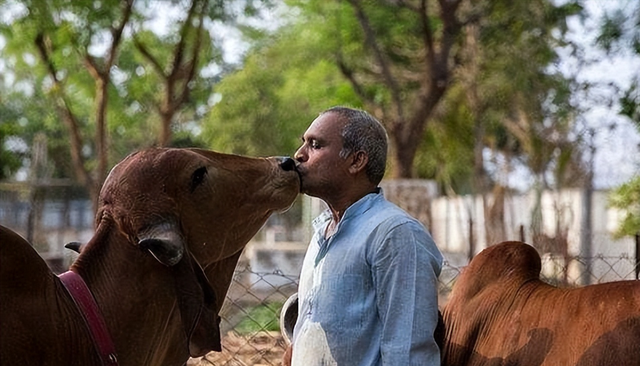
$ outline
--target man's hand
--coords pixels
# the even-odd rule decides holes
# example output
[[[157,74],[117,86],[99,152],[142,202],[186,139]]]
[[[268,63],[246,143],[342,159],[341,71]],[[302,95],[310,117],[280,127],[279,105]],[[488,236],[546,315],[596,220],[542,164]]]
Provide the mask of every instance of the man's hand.
[[[291,366],[292,352],[292,347],[294,346],[290,345],[286,350],[283,356],[282,362],[282,366]]]

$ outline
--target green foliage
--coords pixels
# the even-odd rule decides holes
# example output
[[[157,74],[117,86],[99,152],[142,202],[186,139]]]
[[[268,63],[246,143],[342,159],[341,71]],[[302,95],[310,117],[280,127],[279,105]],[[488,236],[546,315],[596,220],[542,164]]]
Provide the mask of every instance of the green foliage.
[[[473,192],[471,185],[473,164],[473,148],[474,144],[473,123],[473,116],[467,105],[462,101],[464,94],[462,88],[454,87],[447,100],[447,113],[427,130],[422,144],[416,158],[417,173],[419,177],[432,179],[438,182],[444,192],[455,192],[459,194],[467,194]]]
[[[4,179],[10,178],[30,157],[30,151],[29,147],[33,142],[35,135],[39,133],[47,137],[48,154],[53,163],[54,170],[52,174],[52,178],[64,178],[72,175],[71,160],[68,147],[68,134],[60,122],[55,110],[55,105],[41,92],[40,81],[34,80],[35,89],[30,87],[11,89],[0,88],[0,135],[4,135],[4,141],[11,138],[13,144],[19,144],[25,150],[15,151],[7,151],[7,147],[0,137],[0,153],[9,159],[0,158],[0,165],[3,171],[9,174],[2,177]]]
[[[13,141],[14,144],[19,142],[19,127],[15,121],[0,123],[0,180],[6,179],[21,167],[22,163],[20,154],[11,144],[10,139],[18,139]],[[0,108],[0,119],[4,120],[6,116],[4,112]]]
[[[614,235],[618,238],[640,234],[640,176],[636,176],[626,183],[625,183],[611,192],[609,196],[609,203],[610,207],[616,208],[622,211],[623,217],[619,224],[618,228]]]
[[[96,80],[89,71],[88,63],[91,59],[99,69],[107,63],[107,48],[112,39],[112,30],[121,23],[123,2],[118,1],[48,0],[9,1],[0,2],[0,11],[3,15],[0,25],[0,98],[2,102],[2,123],[21,124],[20,138],[29,149],[35,132],[44,132],[48,137],[49,157],[54,160],[55,177],[74,177],[69,148],[69,127],[64,124],[60,112],[61,108],[68,108],[78,124],[85,167],[94,177],[97,164],[96,135],[97,106],[96,93]],[[203,24],[230,27],[255,18],[263,6],[269,6],[269,1],[206,1],[169,2],[147,0],[136,1],[109,75],[106,121],[109,166],[113,164],[131,152],[156,144],[161,130],[161,108],[177,99],[175,93],[168,98],[167,79],[183,77],[195,51],[199,55],[194,78],[187,84],[188,96],[177,108],[171,120],[175,146],[204,146],[198,135],[200,121],[209,109],[209,99],[212,87],[220,78],[220,71],[227,68],[222,57],[221,42],[213,28],[202,32],[199,40],[195,30],[200,22],[193,19],[181,28],[192,4],[197,3],[196,15],[205,4]],[[182,39],[185,47],[179,54],[184,57],[175,75],[165,75],[177,61],[178,42]],[[164,29],[151,26],[169,10],[172,14]],[[44,63],[39,41],[47,51],[50,64]],[[57,84],[52,81],[50,69],[56,69]],[[155,63],[141,52],[142,47],[148,51]],[[196,51],[190,46],[199,41],[200,45]],[[178,82],[172,86],[176,89],[183,84]],[[201,72],[210,67],[213,71]]]
[[[239,333],[242,334],[252,333],[260,331],[279,331],[279,313],[284,303],[276,303],[269,303],[257,306],[251,307],[246,310],[246,314],[234,329]]]
[[[571,114],[569,81],[558,74],[549,74],[549,65],[558,59],[552,48],[561,43],[562,31],[566,30],[566,18],[582,10],[574,2],[557,7],[544,0],[532,2],[490,1],[480,3],[478,14],[483,17],[479,41],[481,46],[480,68],[474,77],[482,103],[479,111],[470,107],[464,93],[466,85],[454,78],[443,110],[425,130],[414,164],[418,177],[435,179],[458,192],[471,192],[473,184],[474,123],[481,123],[486,132],[482,143],[497,154],[503,153],[514,160],[521,156],[536,173],[551,168],[564,169],[575,162],[573,156],[579,156],[579,149],[564,149],[563,162],[553,162],[555,148],[545,139],[548,134],[569,135]],[[376,103],[374,112],[390,108],[392,95],[387,85],[380,82],[375,56],[367,50],[367,41],[352,6],[346,1],[288,1],[297,12],[295,18],[273,33],[251,32],[253,47],[245,60],[243,68],[226,76],[214,90],[217,100],[203,128],[205,139],[211,141],[211,148],[241,154],[264,155],[292,153],[299,144],[298,138],[318,112],[332,105],[341,104],[370,108],[361,97]],[[413,11],[387,2],[364,2],[363,7],[382,53],[387,56],[406,107],[416,103],[423,87],[418,81],[424,68],[420,20]],[[340,69],[340,63],[355,72],[363,94],[357,94]],[[529,128],[521,131],[508,122],[519,113],[528,116]],[[437,32],[443,26],[442,20],[433,14],[429,24]],[[434,32],[435,40],[443,34]],[[464,68],[465,59],[458,59]],[[390,134],[400,133],[389,128]],[[560,170],[558,176],[567,175]]]
[[[283,26],[273,31],[240,24],[241,17],[258,15],[262,6],[270,6],[272,2],[253,1],[226,2],[219,0],[208,3],[207,22],[236,27],[244,32],[252,47],[240,65],[225,65],[216,31],[205,32],[197,76],[189,83],[189,97],[173,118],[174,146],[206,146],[216,150],[247,155],[292,155],[300,143],[299,138],[319,112],[333,105],[347,105],[369,109],[391,127],[395,120],[392,90],[380,79],[381,72],[353,6],[349,1],[288,0],[291,11],[279,20]],[[559,185],[576,184],[583,147],[573,128],[576,118],[571,99],[577,85],[551,69],[558,58],[555,48],[566,44],[563,35],[568,17],[581,13],[579,2],[528,1],[484,0],[473,2],[471,18],[456,17],[468,25],[453,45],[456,57],[449,60],[456,68],[447,81],[448,91],[421,134],[414,164],[417,177],[437,180],[441,185],[460,193],[474,192],[474,153],[480,151],[496,161],[523,162],[537,177],[554,176]],[[68,133],[57,112],[63,96],[78,120],[84,142],[83,153],[89,168],[95,166],[95,84],[84,65],[83,52],[89,50],[99,64],[104,61],[99,45],[109,38],[109,31],[119,17],[119,1],[30,1],[0,3],[0,13],[9,7],[22,8],[6,23],[0,23],[0,36],[6,41],[0,59],[11,77],[0,74],[3,121],[20,127],[20,137],[28,146],[38,130],[49,136],[50,158],[55,159],[56,177],[73,176],[67,149]],[[170,70],[181,24],[174,19],[161,31],[149,28],[159,1],[149,0],[136,3],[130,26],[120,46],[116,66],[111,69],[107,116],[111,164],[134,150],[155,144],[160,130],[160,108],[166,95],[164,71]],[[376,42],[388,62],[405,112],[422,103],[421,98],[432,72],[427,69],[420,17],[403,2],[369,1],[361,2]],[[50,36],[47,42],[62,83],[53,87],[46,65],[40,62],[35,41],[43,30]],[[428,2],[428,26],[437,45],[442,41],[444,22],[435,2]],[[637,120],[637,87],[629,90],[622,104],[623,113]],[[620,38],[615,24],[603,35],[613,51]],[[190,2],[169,2],[181,20],[186,16]],[[477,52],[459,52],[471,48],[472,28],[477,27]],[[362,90],[355,90],[342,66],[352,71]],[[141,44],[158,63],[154,64],[141,52]],[[499,178],[488,169],[483,170],[491,182]],[[195,43],[195,33],[187,33],[186,44]],[[477,100],[472,100],[470,90],[476,91]]]
[[[595,40],[595,44],[609,54],[624,53],[634,53],[640,56],[640,4],[636,2],[631,2],[627,4],[622,4],[618,7],[614,7],[612,11],[607,12],[599,21],[599,34]]]
[[[595,41],[596,46],[604,50],[610,55],[631,55],[636,57],[640,56],[640,3],[632,2],[621,8],[615,9],[611,12],[604,15],[600,21],[599,34]],[[637,75],[631,82],[628,89],[622,91],[620,98],[621,109],[620,114],[628,117],[637,127],[640,132],[640,75]]]
[[[580,12],[582,7],[572,2],[557,6],[548,1],[515,2],[498,0],[481,2],[477,10],[483,20],[467,29],[456,80],[450,88],[435,123],[430,124],[427,139],[418,153],[417,161],[419,172],[429,172],[426,177],[435,177],[441,185],[459,193],[466,193],[487,191],[517,164],[525,164],[533,175],[541,177],[553,173],[557,187],[580,183],[568,178],[572,172],[580,169],[580,140],[574,137],[575,109],[571,103],[572,89],[577,87],[574,82],[549,67],[558,61],[555,47],[562,44],[567,18]],[[441,154],[458,146],[455,157],[444,158]],[[441,124],[457,126],[447,131]],[[475,166],[479,159],[483,161],[484,166]]]
[[[66,106],[75,118],[82,141],[82,154],[86,161],[85,169],[92,170],[95,166],[95,81],[86,70],[87,50],[91,50],[99,65],[102,61],[94,48],[102,43],[119,11],[119,2],[104,2],[100,8],[94,9],[95,2],[83,1],[74,2],[54,1],[49,2],[35,1],[24,1],[19,4],[25,11],[16,11],[10,23],[0,25],[0,31],[7,45],[0,54],[2,60],[9,60],[6,71],[13,76],[13,82],[7,85],[8,94],[3,94],[24,126],[23,141],[30,147],[35,132],[42,132],[47,136],[48,156],[54,163],[55,169],[53,176],[59,178],[74,178],[69,149],[70,132],[59,112]],[[49,54],[48,63],[43,60],[43,49]],[[53,81],[50,71],[54,69],[58,84]],[[112,88],[109,94],[117,99],[117,95]],[[6,4],[10,9],[12,4]]]
[[[595,45],[606,51],[607,55],[631,55],[636,57],[640,56],[640,3],[634,2],[629,4],[624,8],[616,9],[610,13],[606,13],[600,21],[600,31],[598,36],[595,41]],[[635,125],[640,133],[640,75],[636,75],[629,85],[628,89],[622,91],[622,95],[619,97],[620,107],[620,114],[629,118]]]
[[[595,43],[610,55],[630,55],[637,58],[640,54],[640,2],[631,2],[624,8],[616,9],[612,12],[604,15],[600,22],[600,32]],[[620,221],[615,236],[620,237],[637,235],[640,231],[640,176],[636,175],[627,182],[616,188],[610,194],[610,206],[623,211],[623,217]],[[619,114],[628,117],[640,134],[640,73],[630,82],[628,89],[623,90],[619,98],[620,107]]]
[[[245,59],[243,68],[228,75],[214,88],[215,103],[203,126],[203,138],[210,142],[210,147],[216,150],[239,154],[264,156],[269,155],[293,155],[300,143],[300,136],[320,111],[337,104],[348,104],[356,107],[359,103],[349,85],[340,77],[336,65],[329,60],[326,52],[321,49],[325,46],[312,38],[318,35],[309,30],[314,24],[295,24],[280,30],[274,35],[266,38],[274,41],[262,40]]]
[[[640,131],[640,77],[632,82],[628,89],[624,93],[620,99],[620,103],[621,107],[620,114],[625,116],[629,118],[635,125],[639,133]]]

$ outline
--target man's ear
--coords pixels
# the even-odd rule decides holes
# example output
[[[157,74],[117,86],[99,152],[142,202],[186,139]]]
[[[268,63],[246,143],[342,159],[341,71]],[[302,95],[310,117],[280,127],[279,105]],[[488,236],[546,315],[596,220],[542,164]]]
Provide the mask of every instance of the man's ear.
[[[356,151],[356,152],[352,154],[350,158],[351,160],[351,164],[349,167],[349,172],[353,174],[355,174],[359,172],[364,170],[368,162],[368,156],[366,152],[362,151]]]

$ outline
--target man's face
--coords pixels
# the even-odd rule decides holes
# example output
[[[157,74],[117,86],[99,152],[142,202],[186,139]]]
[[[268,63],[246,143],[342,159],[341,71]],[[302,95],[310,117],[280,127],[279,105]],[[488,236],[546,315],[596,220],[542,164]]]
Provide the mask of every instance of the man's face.
[[[301,192],[322,199],[326,199],[339,193],[348,176],[348,160],[341,158],[339,154],[343,147],[343,140],[341,134],[344,124],[339,115],[335,113],[328,112],[315,119],[304,134],[302,138],[303,144],[296,152],[294,157],[299,162],[298,169],[301,179]]]

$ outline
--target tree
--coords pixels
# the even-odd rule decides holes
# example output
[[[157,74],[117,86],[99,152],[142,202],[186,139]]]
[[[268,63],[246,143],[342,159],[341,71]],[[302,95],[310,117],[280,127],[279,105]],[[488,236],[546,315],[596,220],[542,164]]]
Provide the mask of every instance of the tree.
[[[549,68],[558,58],[554,48],[562,44],[567,18],[581,10],[574,2],[558,7],[547,1],[516,3],[508,1],[475,2],[474,12],[462,12],[468,21],[461,25],[459,40],[454,41],[455,56],[444,65],[450,79],[437,107],[432,105],[422,133],[402,133],[402,127],[392,128],[387,124],[394,147],[402,140],[395,133],[414,140],[418,145],[411,167],[412,176],[436,178],[448,193],[482,193],[487,217],[487,242],[506,239],[503,214],[504,198],[507,193],[505,177],[517,163],[528,166],[539,180],[538,192],[548,185],[550,172],[556,170],[556,187],[577,181],[570,175],[580,171],[579,158],[580,152],[571,136],[573,110],[569,100],[571,81]],[[318,111],[335,104],[345,104],[365,108],[377,114],[384,123],[397,110],[409,111],[423,89],[428,89],[430,70],[421,56],[425,54],[420,24],[415,15],[415,10],[384,2],[315,2],[292,3],[299,9],[298,16],[273,33],[258,35],[242,69],[227,76],[215,89],[218,98],[205,127],[213,148],[248,154],[271,154],[294,150],[299,141],[287,146],[282,137],[299,136]],[[389,80],[385,79],[383,63],[390,69]],[[438,19],[435,15],[428,20],[438,29]],[[381,48],[386,53],[379,55],[368,48]],[[496,169],[486,168],[487,155]],[[366,40],[368,28],[374,40]],[[397,153],[392,166],[399,165]],[[394,94],[394,82],[400,91]],[[338,92],[350,88],[350,93]]]
[[[631,2],[633,3],[622,4],[617,8],[610,12],[605,13],[600,22],[600,33],[596,40],[596,45],[605,51],[609,55],[631,55],[640,56],[640,4]],[[627,89],[622,91],[622,94],[619,99],[620,107],[620,114],[629,118],[640,129],[640,72],[630,83]]]
[[[453,59],[452,48],[456,44],[460,26],[455,14],[461,1],[440,2],[438,16],[429,17],[426,1],[421,2],[422,8],[402,2],[386,2],[290,1],[295,18],[270,36],[273,42],[264,41],[265,37],[257,37],[257,45],[247,59],[246,69],[258,69],[269,75],[260,76],[255,72],[239,70],[236,82],[244,83],[249,95],[257,95],[253,100],[264,106],[268,105],[283,112],[261,114],[295,121],[298,136],[319,111],[335,104],[347,104],[369,110],[388,126],[392,147],[391,176],[413,176],[413,159],[428,117],[448,86]],[[230,91],[242,89],[229,84],[219,103],[213,109],[209,125],[219,124],[214,130],[221,131],[221,124],[226,124],[230,130],[234,125],[229,114],[221,115],[225,110],[238,117],[256,104],[245,104],[242,111],[233,107],[243,105],[229,100]],[[244,138],[259,131],[277,119],[254,118],[250,115],[244,121]],[[290,85],[299,97],[294,96],[284,105],[278,104],[289,97],[269,88]],[[303,116],[302,121],[286,117],[293,114]],[[346,91],[344,80],[350,85],[351,91]],[[428,55],[421,51],[426,47],[430,50]],[[268,81],[254,83],[261,78]],[[266,92],[257,96],[259,90]],[[278,49],[285,54],[279,56]],[[305,100],[306,95],[312,98]]]
[[[294,60],[307,59],[303,62],[305,70],[312,70],[315,64],[335,64],[335,68],[325,67],[327,80],[335,80],[336,67],[358,98],[333,103],[360,106],[372,112],[385,123],[391,138],[391,170],[389,177],[439,177],[444,181],[451,178],[462,186],[472,187],[463,181],[468,160],[460,155],[466,148],[457,144],[456,130],[439,123],[452,122],[440,112],[449,91],[466,87],[461,71],[465,64],[465,35],[473,25],[482,30],[481,48],[498,48],[503,41],[502,51],[489,50],[483,62],[492,66],[483,65],[473,77],[483,84],[483,91],[499,97],[500,102],[478,109],[470,109],[467,101],[452,96],[465,104],[466,111],[457,110],[465,116],[480,116],[485,109],[496,133],[502,136],[514,135],[505,130],[507,113],[512,115],[517,108],[511,107],[517,96],[521,105],[550,102],[543,100],[543,86],[548,91],[559,88],[563,80],[557,80],[558,86],[551,86],[552,75],[538,84],[539,95],[530,99],[511,92],[517,88],[527,88],[554,61],[550,49],[558,39],[552,36],[552,31],[562,26],[562,21],[576,11],[572,4],[556,8],[544,0],[521,6],[514,16],[509,16],[517,6],[507,1],[494,6],[492,2],[468,2],[464,1],[431,3],[424,2],[292,1],[288,4],[296,9],[296,17],[279,30],[267,36],[273,40],[267,43],[262,37],[247,59],[246,69],[251,68],[252,62],[259,62],[262,78],[273,82],[259,82],[250,87],[249,93],[262,90],[262,102],[278,109],[279,92],[268,92],[272,86],[278,88],[290,68],[298,68],[292,60],[278,61],[278,49]],[[443,157],[433,158],[426,156],[423,141],[438,131],[451,138],[441,142],[440,147],[459,146],[457,154],[466,161],[462,165],[451,161],[444,170]],[[243,136],[259,131],[261,127],[251,124],[259,119],[246,118]],[[476,158],[483,158],[482,151],[492,137],[477,139]],[[245,70],[240,70],[245,77],[233,81],[237,88],[254,82]],[[214,106],[213,113],[233,109],[223,95],[222,105]],[[297,73],[296,83],[304,85],[306,73]],[[314,117],[316,112],[330,105],[326,104],[309,113],[305,123]],[[509,90],[507,85],[521,74],[520,83]],[[521,56],[516,60],[492,59],[493,55],[501,57]],[[499,28],[508,26],[514,31],[500,35]],[[304,40],[307,48],[295,46],[297,39]],[[536,47],[527,53],[528,42],[534,40]],[[541,49],[547,53],[535,58],[529,57]],[[480,164],[476,167],[478,174],[487,174]],[[315,99],[302,106],[314,105],[319,92],[315,91]],[[517,48],[509,37],[519,37]],[[299,95],[307,94],[307,89],[297,88]],[[311,85],[312,89],[322,89],[323,85]],[[298,38],[285,36],[289,30]],[[495,78],[486,75],[497,71]],[[507,141],[495,137],[493,141]],[[487,96],[484,103],[488,103],[491,97]],[[513,138],[512,147],[518,146]],[[232,126],[228,117],[224,119]]]
[[[8,141],[12,136],[18,135],[18,127],[16,123],[4,123],[0,125],[0,180],[6,179],[16,172],[20,167],[22,163],[19,153],[15,147],[7,147]],[[0,116],[5,117],[3,112],[0,111]]]
[[[621,210],[624,214],[615,233],[616,238],[627,236],[632,237],[640,233],[640,176],[635,176],[634,178],[618,187],[612,191],[609,197],[609,202],[610,206]]]
[[[600,23],[600,33],[596,40],[596,45],[605,50],[608,55],[615,55],[626,54],[640,57],[640,3],[624,4],[610,12],[605,13]],[[640,175],[636,174],[630,180],[612,190],[609,196],[609,202],[610,206],[621,210],[624,214],[615,233],[616,237],[632,236],[640,234]],[[628,117],[640,134],[640,72],[630,83],[626,90],[622,90],[619,99],[619,114]]]
[[[506,238],[503,215],[505,182],[503,171],[510,172],[518,159],[528,167],[534,178],[534,190],[536,194],[536,204],[532,214],[532,228],[535,243],[541,234],[541,223],[540,198],[543,190],[552,187],[559,189],[568,183],[576,185],[578,181],[568,173],[577,170],[582,176],[579,141],[571,140],[572,127],[575,120],[575,112],[570,99],[572,81],[558,71],[554,72],[549,67],[558,61],[557,47],[564,45],[563,37],[567,30],[567,18],[580,12],[581,7],[574,3],[557,6],[547,1],[533,1],[522,3],[492,1],[487,3],[486,15],[478,25],[477,38],[481,51],[467,57],[463,65],[479,63],[477,73],[470,72],[470,82],[466,82],[467,100],[473,111],[475,143],[474,154],[474,185],[476,193],[482,194],[487,221],[487,242],[491,243]],[[490,149],[492,156],[501,156],[497,174],[493,178],[494,186],[492,190],[487,177],[491,177],[483,166],[484,159],[483,155],[486,148]],[[547,175],[555,169],[555,184],[550,185]],[[489,191],[493,191],[493,203],[485,196]],[[475,33],[470,30],[467,39]]]
[[[391,143],[391,177],[398,178],[415,177],[414,160],[428,122],[451,84],[458,54],[464,24],[475,21],[476,15],[463,9],[472,3],[460,0],[431,2],[425,1],[367,2],[351,0],[346,2],[328,2],[318,13],[333,14],[335,21],[327,24],[329,28],[326,32],[334,38],[334,58],[344,76],[350,83],[367,108],[384,121],[389,132]]]
[[[326,44],[317,41],[318,25],[300,20],[279,28],[275,34],[247,29],[249,39],[256,44],[244,59],[242,68],[228,74],[214,88],[215,103],[203,126],[204,139],[210,142],[211,148],[232,153],[254,155],[292,155],[300,144],[300,137],[309,124],[322,109],[338,104],[361,105],[350,86],[341,76],[335,64],[321,57],[328,52]]]
[[[552,153],[556,147],[570,143],[568,139],[574,109],[569,98],[573,81],[549,67],[558,62],[557,47],[563,44],[563,36],[567,29],[566,19],[580,12],[580,7],[572,2],[558,7],[546,1],[535,1],[515,4],[509,1],[490,1],[477,4],[482,15],[481,19],[464,27],[464,37],[452,86],[432,124],[453,123],[452,118],[467,121],[469,127],[461,129],[442,145],[455,144],[455,139],[463,139],[469,147],[473,146],[473,155],[466,160],[473,162],[473,178],[464,186],[473,188],[456,190],[465,193],[472,192],[479,193],[490,191],[494,183],[504,181],[499,175],[502,170],[508,172],[515,160],[521,157],[535,175],[545,175],[554,159]],[[504,166],[493,173],[484,167],[488,151],[491,157],[500,156]],[[473,138],[467,142],[469,133]],[[431,155],[438,152],[430,150]]]
[[[115,14],[116,22],[102,25],[105,28],[96,31],[109,30],[109,40],[107,44],[107,49],[103,57],[93,56],[89,51],[89,44],[85,43],[82,48],[76,49],[80,54],[84,66],[93,79],[94,83],[94,95],[96,135],[95,140],[96,154],[98,162],[94,178],[84,167],[81,151],[82,144],[77,121],[65,99],[64,87],[58,77],[59,73],[52,59],[52,48],[48,45],[51,41],[49,34],[52,30],[48,29],[39,30],[35,40],[40,56],[45,64],[55,88],[60,90],[60,106],[59,113],[67,124],[71,134],[72,155],[77,173],[82,183],[89,187],[89,191],[93,202],[97,202],[97,198],[108,170],[107,149],[108,138],[106,124],[108,99],[109,95],[109,85],[111,81],[111,69],[115,65],[124,30],[131,16],[133,5],[133,0],[121,1],[119,12]],[[113,16],[109,16],[105,19],[112,20]],[[92,38],[94,34],[90,33],[88,38]],[[113,15],[110,11],[107,15]],[[50,24],[54,22],[46,22]]]
[[[168,146],[172,140],[174,117],[189,101],[195,83],[210,86],[203,77],[199,77],[198,72],[211,62],[221,63],[222,59],[220,51],[212,54],[212,48],[213,40],[208,37],[208,33],[205,27],[205,21],[222,16],[224,8],[224,2],[216,2],[213,8],[209,5],[209,1],[200,1],[194,0],[189,4],[185,4],[186,9],[178,8],[188,14],[181,22],[175,25],[178,36],[170,35],[161,38],[151,31],[140,32],[133,35],[133,44],[157,77],[161,88],[148,96],[149,102],[153,102],[153,107],[160,118],[161,131],[158,140],[158,146]]]
[[[95,2],[91,1],[25,1],[0,5],[0,11],[10,11],[13,15],[8,24],[0,24],[0,31],[7,44],[2,57],[9,59],[10,71],[15,78],[12,87],[20,90],[20,85],[28,85],[25,93],[44,97],[23,105],[46,105],[56,111],[58,119],[64,122],[68,136],[69,150],[75,178],[86,187],[95,203],[109,166],[133,150],[150,145],[169,145],[180,122],[193,123],[202,116],[208,97],[207,92],[218,75],[206,77],[201,73],[204,68],[222,62],[220,49],[213,44],[213,29],[205,29],[205,24],[211,26],[216,22],[230,24],[243,13],[249,19],[256,13],[255,6],[263,2],[237,1],[230,5],[226,2],[197,0],[167,3],[158,1],[122,1]],[[180,15],[169,27],[178,31],[163,35],[154,33],[151,25],[157,14],[152,14],[155,6],[162,10],[171,7]],[[42,118],[27,119],[29,126],[46,126]],[[182,132],[179,137],[182,143],[196,140]],[[158,130],[159,139],[149,135]],[[116,134],[117,139],[110,139],[110,134]],[[59,126],[47,126],[57,130]]]
[[[91,5],[82,1],[65,4],[58,2],[43,2],[35,1],[22,4],[26,7],[25,16],[16,20],[12,30],[20,32],[14,37],[8,31],[4,32],[17,51],[22,47],[22,54],[38,57],[40,62],[38,66],[48,81],[47,93],[55,102],[54,106],[60,118],[66,126],[69,137],[70,150],[76,179],[87,188],[95,203],[108,168],[107,155],[107,138],[106,121],[111,69],[115,64],[124,29],[132,13],[133,1],[123,1],[118,6],[102,7],[89,11]],[[87,86],[87,76],[93,80],[93,90],[87,94],[93,95],[95,136],[93,140],[97,162],[94,174],[91,173],[85,162],[83,151],[86,145],[81,131],[84,123],[76,109],[81,103],[75,103],[73,94]],[[106,44],[106,50],[103,58],[90,53],[90,48],[98,39]],[[79,75],[75,72],[81,69],[86,70],[86,75]]]

